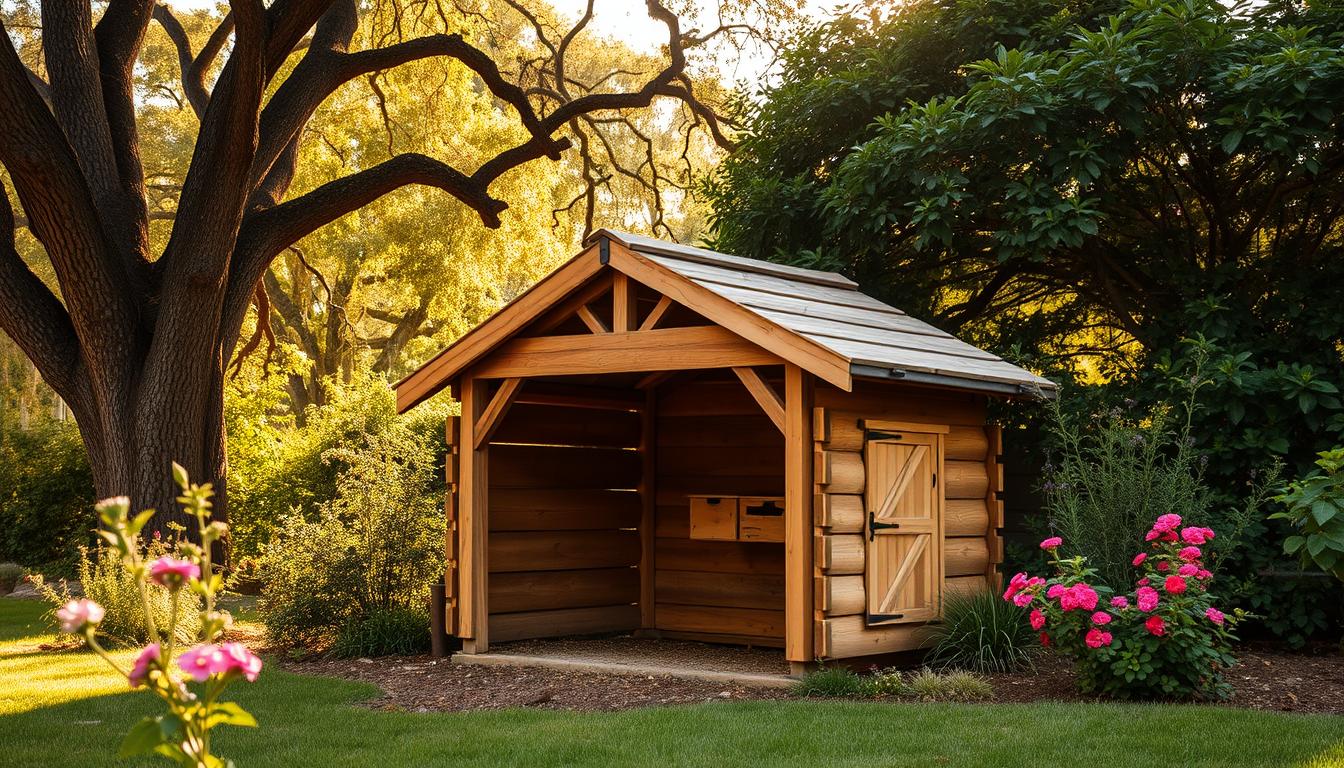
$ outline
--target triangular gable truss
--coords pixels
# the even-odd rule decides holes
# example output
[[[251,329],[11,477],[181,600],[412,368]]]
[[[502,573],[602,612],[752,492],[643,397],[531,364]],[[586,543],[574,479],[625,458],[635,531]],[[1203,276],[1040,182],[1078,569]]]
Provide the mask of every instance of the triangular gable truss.
[[[752,370],[754,366],[792,363],[843,389],[851,389],[849,360],[740,306],[611,239],[603,237],[396,385],[398,410],[402,412],[427,399],[469,371],[473,377],[509,380],[529,377],[631,372],[658,374],[669,371],[711,368],[731,368],[775,422],[779,396]],[[710,325],[664,328],[659,324],[677,304],[707,319]],[[638,318],[636,283],[657,292],[658,301],[646,316]],[[589,332],[583,336],[546,334],[575,317]],[[593,303],[609,293],[611,298],[610,325],[594,308]]]

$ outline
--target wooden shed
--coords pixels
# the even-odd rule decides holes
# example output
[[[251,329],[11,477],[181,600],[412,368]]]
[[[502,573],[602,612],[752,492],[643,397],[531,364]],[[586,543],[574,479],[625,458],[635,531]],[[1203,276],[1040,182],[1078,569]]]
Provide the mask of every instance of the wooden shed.
[[[857,285],[841,275],[767,263],[604,229],[589,238],[586,249],[399,383],[395,392],[402,412],[449,386],[463,409],[449,424],[445,626],[469,654],[485,652],[493,641],[630,631],[656,636],[782,647],[793,665],[914,649],[921,642],[920,626],[937,618],[944,594],[997,584],[1002,551],[1000,437],[985,415],[989,399],[1053,392],[1054,384],[859,292]]]

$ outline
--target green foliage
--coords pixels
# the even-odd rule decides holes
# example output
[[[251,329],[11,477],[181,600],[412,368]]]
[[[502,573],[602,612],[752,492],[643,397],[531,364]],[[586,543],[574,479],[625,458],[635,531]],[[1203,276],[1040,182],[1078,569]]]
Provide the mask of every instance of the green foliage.
[[[1297,556],[1304,568],[1313,566],[1344,581],[1344,447],[1320,453],[1316,469],[1303,478],[1291,482],[1275,499],[1287,508],[1270,516],[1289,521],[1295,532],[1284,540],[1283,546],[1285,554]]]
[[[27,430],[0,427],[0,560],[12,560],[36,570],[56,575],[71,575],[80,545],[90,544],[95,520],[91,510],[94,497],[92,477],[78,429],[73,423],[39,419]]]
[[[993,695],[992,686],[985,680],[968,671],[956,670],[945,672],[937,672],[930,669],[922,669],[905,679],[905,697],[928,702],[976,702],[990,700]]]
[[[27,573],[24,567],[15,563],[0,562],[0,596],[13,591],[16,586],[21,582]]]
[[[440,576],[444,521],[435,490],[435,451],[427,440],[399,420],[380,432],[364,436],[359,445],[326,451],[323,459],[340,467],[335,499],[322,505],[313,520],[293,513],[278,527],[258,566],[266,580],[258,607],[270,641],[273,645],[318,647],[334,641],[344,627],[390,609],[422,610],[430,583]]]
[[[146,604],[153,624],[164,633],[172,624],[172,594],[163,587],[150,583],[145,586],[146,591],[143,600],[138,579],[123,566],[121,553],[111,546],[101,545],[93,549],[81,548],[76,566],[76,574],[83,596],[103,607],[105,616],[97,628],[97,635],[105,643],[121,647],[138,647],[154,641],[146,621]],[[174,634],[177,642],[186,643],[195,638],[200,629],[200,600],[193,596],[182,594]],[[35,575],[33,580],[53,612],[75,598],[66,582],[49,583]],[[169,549],[161,540],[149,543],[142,557],[146,560],[153,560],[169,553]]]
[[[947,595],[943,601],[941,622],[930,625],[929,634],[932,644],[926,662],[939,668],[954,668],[985,673],[1013,671],[1031,667],[1034,655],[1040,650],[1036,634],[1022,622],[1019,611],[988,590],[969,593],[954,592]]]
[[[331,648],[331,655],[345,658],[419,654],[427,652],[430,646],[429,625],[429,616],[423,608],[416,609],[398,606],[387,608],[376,608],[341,627]]]
[[[864,679],[858,673],[843,667],[823,667],[807,673],[793,685],[792,691],[795,696],[810,698],[842,698],[855,697],[865,694]]]

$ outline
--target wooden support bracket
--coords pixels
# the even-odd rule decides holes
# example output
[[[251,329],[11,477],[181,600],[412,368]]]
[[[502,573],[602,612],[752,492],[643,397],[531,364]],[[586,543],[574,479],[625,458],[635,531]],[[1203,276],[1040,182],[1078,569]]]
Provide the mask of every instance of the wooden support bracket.
[[[663,317],[671,307],[673,303],[672,299],[667,296],[661,296],[658,302],[650,313],[639,326],[640,331],[651,330],[657,327]]]
[[[579,306],[576,311],[577,315],[588,328],[592,332],[596,334],[609,333],[610,329],[606,325],[591,309],[588,305],[584,304]]]
[[[781,433],[785,433],[785,405],[783,400],[777,392],[766,382],[759,375],[754,369],[746,367],[733,367],[733,371],[741,381],[748,391],[765,412]]]
[[[509,378],[504,380],[499,388],[483,412],[474,436],[474,448],[480,449],[488,443],[493,434],[498,428],[517,394],[522,382],[522,378]]]

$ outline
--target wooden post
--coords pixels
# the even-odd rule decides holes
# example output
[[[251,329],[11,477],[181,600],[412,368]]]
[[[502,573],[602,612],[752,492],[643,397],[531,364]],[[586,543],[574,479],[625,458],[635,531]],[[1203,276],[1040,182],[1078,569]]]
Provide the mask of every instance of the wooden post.
[[[488,443],[477,447],[476,435],[488,400],[484,381],[468,376],[463,378],[461,388],[462,415],[460,425],[459,472],[458,585],[459,626],[463,642],[463,651],[467,653],[483,653],[488,649],[487,560]]]
[[[785,367],[785,586],[786,657],[796,673],[804,669],[815,659],[813,600],[814,566],[812,501],[813,497],[812,458],[813,377],[796,365],[788,363]]]
[[[612,331],[617,332],[631,332],[637,330],[637,320],[636,293],[635,286],[627,276],[617,273],[613,281],[613,314]]]
[[[985,429],[987,434],[986,471],[988,482],[985,502],[988,515],[988,522],[986,532],[986,548],[989,554],[985,575],[987,587],[991,592],[1001,590],[1001,575],[998,571],[998,565],[1003,560],[1003,542],[999,531],[1004,525],[1004,504],[1001,493],[1004,489],[1004,469],[1002,463],[1002,434],[1001,427],[997,425],[987,425]]]
[[[639,449],[642,461],[640,491],[642,507],[640,526],[641,555],[639,568],[640,576],[640,599],[641,629],[647,632],[655,630],[656,624],[655,580],[656,576],[655,552],[656,536],[656,479],[657,473],[656,446],[656,389],[650,388],[645,395],[645,404],[641,414],[641,429]]]

